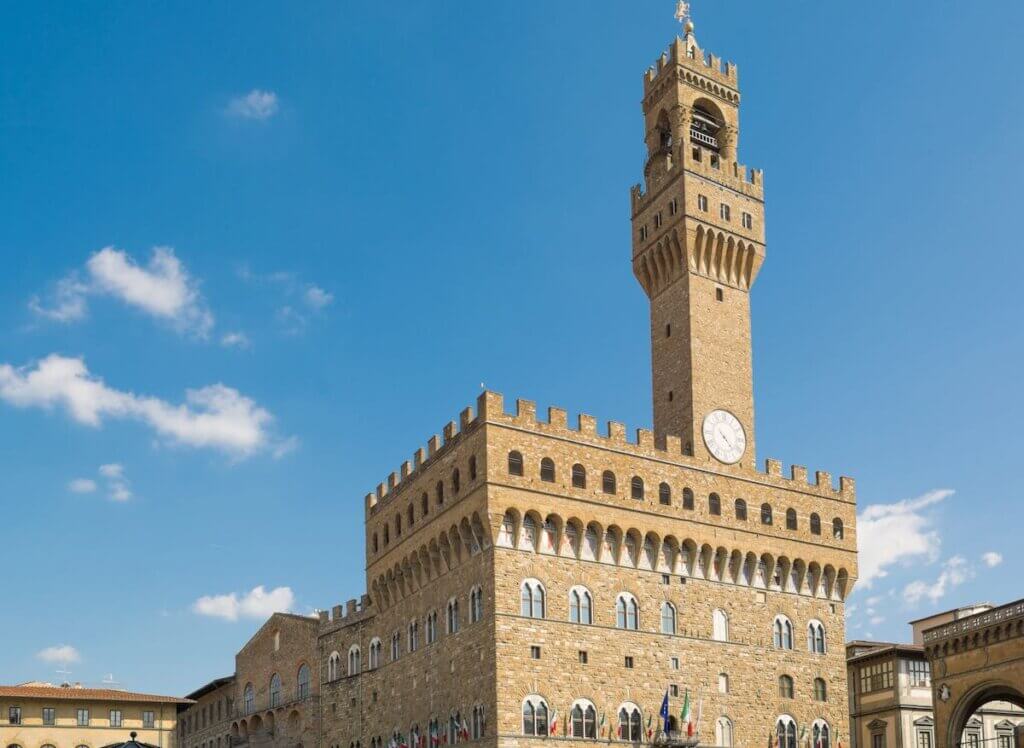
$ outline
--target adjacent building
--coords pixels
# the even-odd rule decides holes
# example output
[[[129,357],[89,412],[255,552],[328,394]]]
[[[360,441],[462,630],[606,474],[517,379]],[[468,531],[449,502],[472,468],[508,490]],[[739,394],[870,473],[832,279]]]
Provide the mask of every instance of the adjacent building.
[[[930,663],[924,648],[925,631],[953,622],[967,619],[994,608],[991,604],[982,603],[953,609],[912,621],[912,640],[910,644],[854,640],[846,646],[850,692],[851,748],[936,748],[935,718],[933,696],[935,692]],[[971,715],[959,739],[959,745],[965,748],[1015,748],[1015,729],[1024,722],[1024,710],[1008,701],[988,701]]]
[[[177,748],[176,729],[178,708],[189,703],[187,699],[109,689],[84,688],[79,685],[33,682],[12,686],[0,686],[0,745],[10,748],[97,748],[127,740],[129,732],[136,732],[140,741],[162,748]]]

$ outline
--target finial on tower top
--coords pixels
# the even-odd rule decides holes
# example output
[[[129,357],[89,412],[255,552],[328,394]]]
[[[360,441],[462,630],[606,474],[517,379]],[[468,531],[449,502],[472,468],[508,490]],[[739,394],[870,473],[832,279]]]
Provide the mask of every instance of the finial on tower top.
[[[694,30],[694,25],[690,13],[690,3],[685,0],[678,0],[675,15],[676,20],[683,24],[685,34],[692,34]]]

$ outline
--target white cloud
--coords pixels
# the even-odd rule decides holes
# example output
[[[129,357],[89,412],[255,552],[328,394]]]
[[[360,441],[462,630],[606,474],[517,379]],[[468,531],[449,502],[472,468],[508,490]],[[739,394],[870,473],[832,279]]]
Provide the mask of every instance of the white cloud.
[[[74,493],[84,494],[94,492],[97,487],[95,480],[84,478],[72,479],[68,484],[68,490]]]
[[[131,499],[133,495],[128,481],[124,474],[124,469],[123,465],[116,463],[100,465],[99,472],[107,481],[108,496],[113,500],[122,502]]]
[[[279,101],[275,92],[254,89],[247,94],[234,98],[229,102],[227,110],[230,115],[246,119],[267,120],[279,111]]]
[[[268,591],[261,585],[240,596],[236,593],[200,597],[193,603],[192,610],[199,615],[221,618],[230,621],[236,621],[241,618],[263,619],[276,612],[288,612],[294,604],[294,595],[290,587],[278,587]]]
[[[940,502],[953,495],[954,491],[949,489],[932,490],[919,497],[890,504],[868,505],[859,516],[857,526],[858,534],[860,579],[858,583],[861,589],[870,589],[875,580],[886,577],[890,566],[916,558],[936,559],[942,544],[938,533],[932,528],[930,519],[921,511]]]
[[[29,306],[38,315],[59,322],[77,321],[87,316],[89,296],[106,296],[114,298],[149,315],[170,323],[178,331],[206,338],[214,324],[213,316],[206,307],[198,290],[198,285],[185,269],[171,247],[155,247],[147,267],[143,267],[124,251],[108,246],[91,255],[86,263],[87,282],[80,280],[76,272],[57,282],[52,305],[44,305],[37,296],[30,299]]]
[[[305,291],[303,297],[307,305],[314,309],[320,310],[328,306],[333,302],[334,298],[332,294],[317,286],[311,285]]]
[[[1002,554],[992,551],[982,554],[982,560],[988,568],[993,568],[1001,564],[1003,560]]]
[[[227,332],[221,338],[221,345],[225,347],[244,348],[250,347],[250,341],[247,335],[242,332]]]
[[[269,441],[268,428],[273,419],[270,413],[234,389],[221,384],[187,390],[184,404],[175,405],[154,397],[142,396],[108,387],[101,379],[90,374],[83,359],[51,354],[31,368],[0,364],[0,398],[16,407],[64,408],[73,420],[94,427],[101,426],[105,418],[133,419],[144,423],[171,442],[196,447],[213,448],[244,457],[266,446]]]
[[[72,645],[62,644],[45,648],[37,653],[37,658],[46,662],[51,663],[67,664],[79,662],[81,658],[80,654]]]
[[[885,621],[885,617],[878,615],[874,615],[869,620],[869,624],[875,626],[879,625]]]
[[[944,563],[938,578],[932,584],[920,580],[909,583],[904,589],[903,596],[905,601],[912,606],[927,598],[931,602],[936,602],[940,599],[951,589],[973,578],[974,571],[963,556],[953,556]]]
[[[298,437],[293,435],[276,443],[271,453],[275,459],[279,459],[297,450],[300,445],[300,441]]]

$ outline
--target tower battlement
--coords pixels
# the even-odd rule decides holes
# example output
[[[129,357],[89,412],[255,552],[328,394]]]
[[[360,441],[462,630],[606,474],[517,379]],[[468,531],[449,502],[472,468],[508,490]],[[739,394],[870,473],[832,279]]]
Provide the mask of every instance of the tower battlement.
[[[691,32],[684,37],[677,36],[654,64],[644,72],[644,92],[645,96],[662,82],[662,74],[680,67],[692,76],[705,77],[708,79],[701,87],[707,86],[710,93],[737,104],[739,100],[738,83],[738,67],[732,62],[723,62],[719,57],[703,51],[698,45],[694,36]]]
[[[575,427],[570,426],[567,410],[549,406],[545,419],[538,417],[536,401],[516,399],[514,412],[506,413],[504,395],[486,390],[478,397],[476,413],[471,406],[462,410],[458,426],[451,420],[443,429],[443,441],[436,435],[429,439],[426,453],[421,447],[415,452],[413,461],[403,463],[400,470],[389,475],[388,479],[365,497],[367,516],[375,514],[391,497],[400,493],[406,481],[415,476],[458,441],[460,436],[485,423],[500,424],[593,446],[608,447],[638,457],[666,461],[697,470],[751,479],[751,471],[735,466],[715,465],[713,469],[704,462],[685,451],[680,437],[668,435],[663,446],[656,443],[654,432],[644,428],[637,428],[630,439],[626,424],[608,420],[602,433],[594,416],[578,413]],[[851,503],[856,501],[855,480],[841,475],[837,487],[830,472],[816,471],[811,475],[805,466],[791,465],[786,476],[783,471],[783,463],[775,459],[766,459],[762,470],[752,470],[754,481],[784,490],[797,491]]]

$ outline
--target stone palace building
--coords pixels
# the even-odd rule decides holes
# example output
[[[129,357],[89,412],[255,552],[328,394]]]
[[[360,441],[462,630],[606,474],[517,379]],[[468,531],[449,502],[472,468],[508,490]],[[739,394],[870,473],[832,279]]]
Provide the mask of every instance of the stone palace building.
[[[548,741],[695,742],[707,745],[830,748],[848,724],[844,605],[857,575],[854,481],[794,466],[784,474],[780,461],[756,462],[749,295],[766,254],[763,174],[737,163],[740,95],[738,69],[700,48],[690,23],[643,76],[642,104],[648,153],[643,184],[631,189],[632,271],[650,302],[654,428],[630,435],[620,422],[599,429],[595,418],[550,408],[541,416],[533,403],[486,392],[365,498],[366,596],[321,614],[312,645],[304,633],[292,630],[281,647],[306,642],[277,670],[246,656],[232,678],[191,696],[233,705],[207,739],[190,739],[188,713],[182,722],[184,748],[218,748],[224,743],[335,748],[428,748],[462,742],[530,748]],[[311,668],[313,682],[300,689],[302,667]],[[270,658],[269,629],[256,638]],[[659,711],[668,697],[668,729]]]

